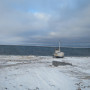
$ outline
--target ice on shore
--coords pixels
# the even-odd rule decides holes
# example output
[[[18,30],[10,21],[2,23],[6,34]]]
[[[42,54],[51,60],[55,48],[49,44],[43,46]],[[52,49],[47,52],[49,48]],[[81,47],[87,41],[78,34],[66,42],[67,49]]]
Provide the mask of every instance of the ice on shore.
[[[8,56],[2,55],[4,56],[0,56],[0,90],[90,90],[90,57],[72,57],[58,58],[58,59],[48,56]],[[69,65],[61,66],[56,67],[52,65],[52,61],[57,61],[71,63],[72,65],[73,66]]]

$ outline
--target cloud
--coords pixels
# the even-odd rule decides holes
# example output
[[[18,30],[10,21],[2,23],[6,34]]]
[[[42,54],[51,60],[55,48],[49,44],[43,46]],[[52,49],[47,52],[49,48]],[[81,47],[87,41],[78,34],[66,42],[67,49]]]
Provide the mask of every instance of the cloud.
[[[50,28],[51,26],[54,34],[51,36],[55,36],[56,35],[58,37],[67,37],[65,38],[72,37],[83,37],[88,35],[89,37],[88,33],[89,35],[90,29],[89,31],[90,27],[89,29],[90,24],[90,20],[89,19],[90,15],[89,8],[90,10],[90,6],[85,7],[83,10],[82,10],[78,12],[74,13],[74,15],[72,15],[71,19],[69,16],[67,19],[62,16],[61,16],[56,19],[54,18],[55,19],[52,18],[50,22]],[[50,36],[51,34],[53,32],[50,32]],[[64,14],[67,15],[67,13]],[[62,19],[63,17],[63,21]]]
[[[21,44],[40,43],[49,44],[51,43],[59,41],[57,40],[67,41],[67,39],[70,41],[76,40],[80,40],[81,42],[82,38],[85,40],[90,39],[90,19],[89,21],[90,15],[90,11],[89,13],[90,7],[90,0],[37,0],[7,0],[9,1],[0,0],[0,44]]]

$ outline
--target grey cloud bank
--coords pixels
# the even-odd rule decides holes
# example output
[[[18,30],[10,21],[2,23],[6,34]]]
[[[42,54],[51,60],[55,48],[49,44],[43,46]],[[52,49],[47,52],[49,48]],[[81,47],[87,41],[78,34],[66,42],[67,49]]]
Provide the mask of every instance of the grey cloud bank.
[[[90,0],[12,0],[0,0],[0,44],[7,44],[14,45],[12,44],[19,45],[52,45],[57,44],[58,40],[61,40],[62,43],[65,43],[63,45],[67,43],[74,42],[90,42],[90,5]],[[90,43],[89,43],[88,47],[90,44]]]

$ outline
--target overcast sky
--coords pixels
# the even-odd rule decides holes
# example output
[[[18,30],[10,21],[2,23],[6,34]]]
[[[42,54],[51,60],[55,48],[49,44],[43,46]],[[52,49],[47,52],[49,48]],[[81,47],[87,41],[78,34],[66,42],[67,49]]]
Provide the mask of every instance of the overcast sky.
[[[52,45],[56,44],[59,40],[63,43],[78,42],[90,42],[90,0],[0,0],[0,45],[40,45]]]

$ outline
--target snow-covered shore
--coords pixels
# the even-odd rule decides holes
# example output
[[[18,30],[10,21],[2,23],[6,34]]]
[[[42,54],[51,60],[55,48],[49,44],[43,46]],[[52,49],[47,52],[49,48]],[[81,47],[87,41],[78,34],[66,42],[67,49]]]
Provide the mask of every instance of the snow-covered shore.
[[[0,90],[90,90],[90,57],[73,57],[57,58],[58,59],[48,56],[9,56],[1,55],[0,58]],[[52,61],[57,61],[69,63],[73,64],[71,65],[61,65],[57,67],[56,68],[53,64],[52,66]]]

